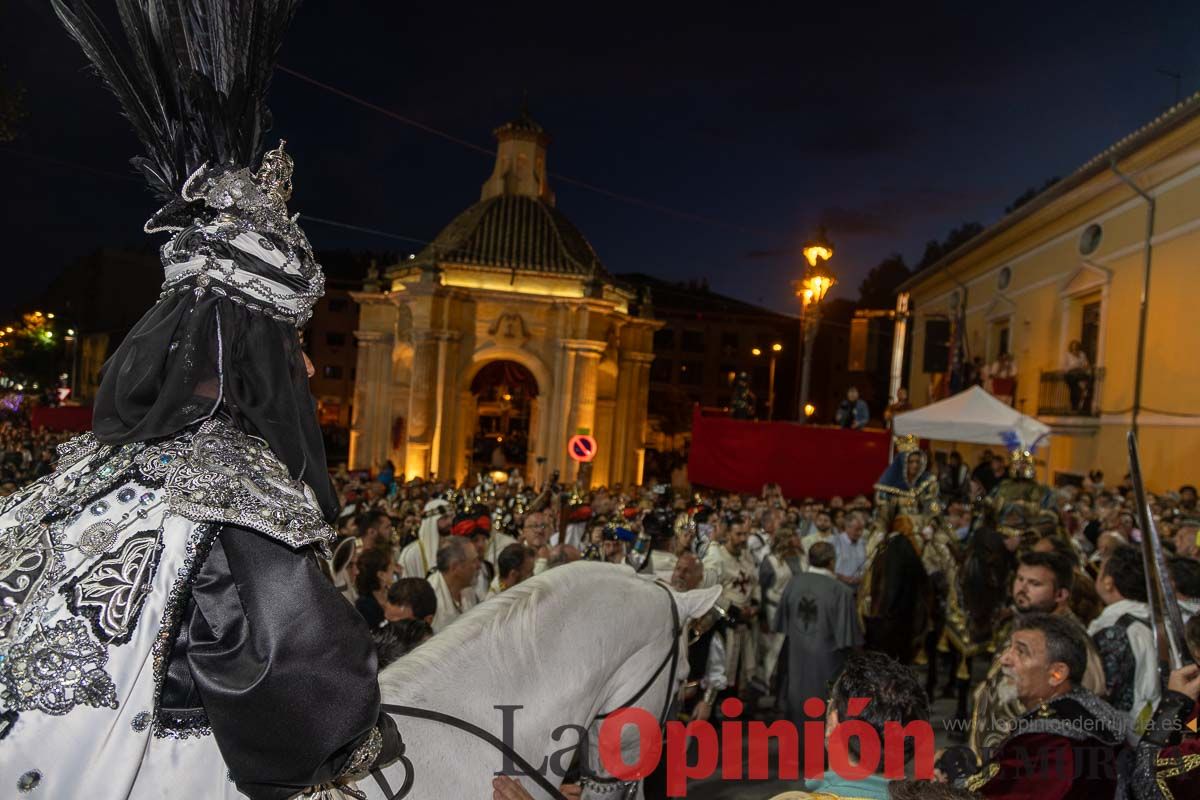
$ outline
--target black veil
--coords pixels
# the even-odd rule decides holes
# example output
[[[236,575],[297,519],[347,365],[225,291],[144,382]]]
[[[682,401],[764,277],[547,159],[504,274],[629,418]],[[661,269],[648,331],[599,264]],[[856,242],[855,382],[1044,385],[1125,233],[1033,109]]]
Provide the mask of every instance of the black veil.
[[[99,442],[121,444],[173,435],[195,423],[225,411],[242,430],[264,439],[293,475],[311,486],[328,521],[334,521],[339,506],[326,467],[324,444],[303,360],[298,332],[292,323],[278,320],[213,293],[179,292],[162,299],[137,323],[104,366],[94,407],[93,430]]]

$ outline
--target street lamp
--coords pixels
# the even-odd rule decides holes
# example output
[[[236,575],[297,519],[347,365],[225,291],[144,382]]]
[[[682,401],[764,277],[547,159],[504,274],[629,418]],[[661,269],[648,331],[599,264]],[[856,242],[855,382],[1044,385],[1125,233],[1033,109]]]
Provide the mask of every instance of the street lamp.
[[[767,421],[772,421],[775,404],[775,383],[776,365],[778,354],[782,351],[783,347],[781,343],[776,342],[770,346],[768,399],[767,400]],[[762,355],[762,349],[756,347],[751,350],[753,356],[757,357]]]
[[[803,280],[793,282],[794,289],[801,302],[801,341],[803,352],[803,367],[798,402],[798,422],[803,425],[807,422],[811,405],[808,401],[813,347],[819,325],[821,304],[829,290],[836,282],[825,268],[835,252],[822,227],[815,238],[803,245],[802,252],[808,265]]]

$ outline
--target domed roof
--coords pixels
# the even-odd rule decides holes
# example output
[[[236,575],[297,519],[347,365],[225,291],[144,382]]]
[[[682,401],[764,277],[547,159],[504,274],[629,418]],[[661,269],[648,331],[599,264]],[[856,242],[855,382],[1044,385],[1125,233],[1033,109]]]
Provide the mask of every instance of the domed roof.
[[[452,263],[593,277],[607,276],[607,272],[590,244],[578,229],[554,206],[542,199],[519,194],[503,194],[482,200],[463,211],[440,232],[433,242],[416,255],[417,264]]]

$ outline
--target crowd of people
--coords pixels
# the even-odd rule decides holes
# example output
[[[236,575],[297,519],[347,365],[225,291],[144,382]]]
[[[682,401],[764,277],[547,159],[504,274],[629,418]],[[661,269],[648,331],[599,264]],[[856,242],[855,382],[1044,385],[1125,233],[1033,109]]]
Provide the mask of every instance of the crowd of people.
[[[933,458],[902,443],[896,461],[881,478],[874,496],[788,499],[772,484],[755,497],[722,492],[688,495],[665,487],[564,488],[549,482],[540,493],[516,477],[499,485],[487,477],[462,487],[446,481],[403,481],[387,466],[373,479],[341,470],[334,476],[345,508],[338,526],[342,540],[329,575],[377,631],[383,665],[441,630],[473,605],[548,569],[582,558],[626,564],[684,589],[720,585],[719,613],[695,634],[688,654],[691,671],[678,713],[691,720],[719,719],[722,700],[736,696],[762,717],[790,719],[803,731],[805,699],[826,697],[840,676],[853,669],[878,677],[905,675],[895,686],[873,685],[878,722],[925,718],[938,693],[961,694],[963,725],[950,731],[964,742],[940,755],[937,775],[981,796],[1022,796],[1023,781],[1061,797],[1077,776],[1058,782],[1022,772],[1024,747],[1069,758],[1069,748],[1109,751],[1115,768],[1098,772],[1089,790],[1113,797],[1134,773],[1117,771],[1118,755],[1146,746],[1166,715],[1200,690],[1194,674],[1160,671],[1140,547],[1142,538],[1129,477],[1112,487],[1095,471],[1079,485],[1052,489],[1033,481],[1028,460],[986,451],[972,467],[956,453]],[[1194,487],[1149,497],[1185,621],[1200,607],[1199,510]],[[819,790],[835,796],[887,796],[887,781],[849,788],[831,773]],[[1200,647],[1199,617],[1187,627],[1193,647]],[[904,709],[891,718],[882,698],[891,698]],[[1035,733],[1027,733],[1030,714],[1041,715]]]
[[[56,461],[56,447],[72,435],[66,432],[53,431],[43,428],[35,430],[31,427],[27,416],[9,412],[6,419],[0,420],[0,497],[6,497],[25,484],[51,473]]]
[[[626,565],[682,590],[720,585],[719,608],[692,630],[688,679],[675,710],[682,720],[720,720],[723,699],[734,697],[762,719],[788,719],[804,732],[809,698],[830,700],[827,727],[845,716],[844,697],[870,697],[871,708],[859,716],[883,733],[885,723],[929,720],[931,699],[959,694],[962,725],[949,729],[952,745],[938,755],[936,781],[922,789],[944,797],[1076,796],[1080,784],[1097,796],[1168,797],[1161,786],[1193,787],[1200,773],[1190,755],[1200,746],[1187,726],[1199,713],[1200,669],[1167,670],[1160,661],[1141,548],[1143,536],[1129,476],[1112,486],[1095,470],[1079,484],[1052,489],[1033,480],[1027,455],[984,452],[972,466],[956,452],[932,457],[904,442],[871,496],[787,499],[775,484],[753,497],[726,492],[686,493],[668,486],[561,487],[553,476],[543,487],[526,486],[516,472],[500,484],[483,475],[463,486],[444,480],[405,480],[388,464],[373,476],[340,468],[332,476],[342,508],[327,575],[374,632],[380,670],[441,631],[472,607],[542,572],[583,558]],[[1194,658],[1200,657],[1200,506],[1193,486],[1148,497]],[[2,494],[51,470],[57,435],[11,420],[0,424]],[[850,782],[830,771],[815,789],[826,796],[869,797],[912,796],[912,781],[888,781],[878,774]],[[506,780],[497,786],[497,797],[519,796],[520,786]]]

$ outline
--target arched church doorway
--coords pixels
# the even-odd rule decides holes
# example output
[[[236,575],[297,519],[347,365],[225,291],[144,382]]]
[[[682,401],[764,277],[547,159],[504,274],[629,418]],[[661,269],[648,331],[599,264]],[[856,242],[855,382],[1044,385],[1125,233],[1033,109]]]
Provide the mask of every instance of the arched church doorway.
[[[525,472],[538,393],[538,384],[531,370],[514,361],[500,360],[488,363],[477,372],[471,382],[470,391],[475,400],[477,412],[472,451],[472,473],[516,469]]]

